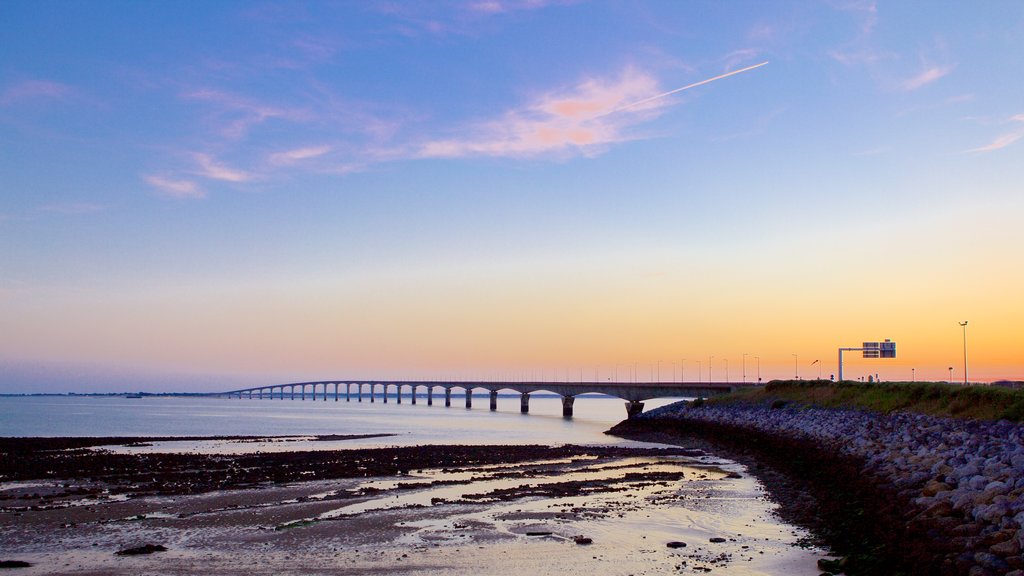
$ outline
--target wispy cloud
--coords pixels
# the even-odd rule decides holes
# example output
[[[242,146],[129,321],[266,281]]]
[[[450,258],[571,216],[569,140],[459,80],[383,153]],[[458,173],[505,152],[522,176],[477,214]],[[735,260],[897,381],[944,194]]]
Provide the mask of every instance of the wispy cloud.
[[[848,66],[869,66],[885,60],[889,60],[894,58],[893,54],[872,49],[865,49],[843,51],[839,50],[833,50],[828,53],[830,57],[842,64]]]
[[[1000,150],[1009,146],[1024,138],[1024,126],[1019,126],[1014,130],[1000,135],[988,144],[977,148],[966,150],[967,153],[985,153]],[[1011,123],[1024,124],[1024,114],[1017,114],[1010,117],[1007,122]]]
[[[106,205],[101,204],[78,202],[73,202],[69,203],[53,203],[40,206],[40,211],[70,215],[79,215],[96,213],[104,211],[108,208]]]
[[[565,4],[576,0],[475,0],[467,2],[380,2],[376,4],[377,11],[398,21],[396,31],[402,35],[415,36],[424,33],[435,35],[460,34],[475,34],[480,33],[476,25],[486,19],[515,12],[540,9],[557,4]]]
[[[332,146],[323,145],[325,146],[307,147],[274,153],[269,156],[269,163],[276,165],[289,165],[304,160],[319,157],[332,152]]]
[[[296,121],[304,120],[309,118],[308,112],[300,109],[277,107],[255,102],[246,98],[217,90],[203,89],[184,93],[183,98],[216,104],[220,108],[214,112],[216,125],[212,127],[226,137],[232,139],[238,139],[244,137],[252,126],[260,124],[269,119],[280,118]]]
[[[838,10],[854,14],[861,19],[859,29],[859,33],[862,39],[871,36],[878,22],[878,14],[876,2],[873,0],[853,0],[847,1],[837,2],[833,4]]]
[[[255,177],[250,173],[246,171],[229,167],[221,162],[217,161],[208,154],[200,153],[196,153],[194,157],[199,169],[196,174],[211,179],[232,182],[244,182],[252,180]]]
[[[33,100],[41,98],[62,98],[72,93],[72,88],[68,85],[50,81],[34,80],[26,80],[7,88],[0,93],[0,106],[7,106],[20,101]]]
[[[173,178],[159,175],[144,175],[143,180],[158,190],[162,195],[174,198],[187,199],[185,198],[200,199],[206,197],[206,193],[193,181]]]
[[[417,155],[421,157],[500,156],[527,156],[550,152],[594,152],[603,146],[630,138],[625,132],[627,128],[657,115],[669,102],[665,100],[655,101],[615,114],[608,114],[629,103],[658,92],[657,83],[651,76],[628,68],[617,80],[589,79],[566,91],[544,95],[523,107],[508,111],[498,119],[481,123],[469,128],[466,135],[449,139],[429,141],[421,146]]]
[[[949,74],[953,68],[949,67],[931,66],[919,73],[913,77],[906,80],[901,83],[900,88],[904,91],[914,91],[938,80]]]

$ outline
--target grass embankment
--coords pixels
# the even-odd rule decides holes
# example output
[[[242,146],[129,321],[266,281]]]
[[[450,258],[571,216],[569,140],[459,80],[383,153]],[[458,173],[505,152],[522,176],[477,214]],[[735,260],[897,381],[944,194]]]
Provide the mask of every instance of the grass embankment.
[[[912,382],[873,383],[817,381],[773,381],[762,387],[741,390],[730,394],[708,399],[708,404],[730,404],[737,403],[770,404],[778,408],[789,403],[801,406],[863,409],[885,413],[901,410],[954,418],[1024,422],[1024,390],[987,386],[966,386],[933,382]]]

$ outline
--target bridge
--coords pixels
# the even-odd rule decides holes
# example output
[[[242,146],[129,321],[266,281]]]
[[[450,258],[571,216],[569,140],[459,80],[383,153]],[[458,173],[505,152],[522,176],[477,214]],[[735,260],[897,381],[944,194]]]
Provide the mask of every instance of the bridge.
[[[331,397],[337,402],[343,396],[346,402],[351,402],[353,398],[362,403],[365,395],[371,403],[376,400],[378,388],[382,391],[383,402],[388,403],[390,389],[394,387],[394,397],[398,405],[402,403],[404,389],[411,404],[416,404],[421,388],[426,389],[426,405],[433,405],[435,388],[443,388],[445,407],[451,407],[452,389],[462,389],[465,394],[465,408],[472,408],[474,389],[488,390],[491,411],[496,411],[499,392],[505,389],[520,393],[520,412],[529,413],[530,393],[547,392],[561,396],[563,417],[572,418],[575,397],[582,394],[596,393],[619,398],[625,401],[627,417],[631,419],[642,412],[645,400],[660,398],[707,397],[727,393],[742,387],[750,387],[754,384],[729,382],[687,383],[647,382],[634,383],[612,382],[551,382],[535,381],[513,382],[483,381],[462,381],[450,382],[409,380],[405,381],[332,380],[268,385],[211,394],[219,397],[256,399],[307,400],[307,388],[310,399],[326,401]]]

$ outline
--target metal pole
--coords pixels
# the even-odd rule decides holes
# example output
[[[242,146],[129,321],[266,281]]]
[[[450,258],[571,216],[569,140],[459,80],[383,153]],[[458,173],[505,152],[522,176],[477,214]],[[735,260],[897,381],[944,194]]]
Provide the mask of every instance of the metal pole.
[[[968,383],[968,369],[967,358],[966,335],[966,331],[967,321],[964,321],[959,324],[963,329],[963,345],[964,367],[964,384],[967,385]]]
[[[794,357],[795,377],[795,379],[799,379],[798,360],[798,355],[796,354],[792,354]]]
[[[748,354],[744,353],[742,356],[742,382],[745,383],[746,374],[745,373],[745,359]]]
[[[755,358],[757,362],[757,378],[759,384],[761,382],[760,369],[760,358],[759,356],[755,356]]]

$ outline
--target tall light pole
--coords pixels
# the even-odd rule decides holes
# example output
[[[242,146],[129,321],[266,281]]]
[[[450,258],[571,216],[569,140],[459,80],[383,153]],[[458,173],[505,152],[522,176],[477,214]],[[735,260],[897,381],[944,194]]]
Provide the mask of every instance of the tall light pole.
[[[660,376],[660,368],[662,361],[658,359],[657,364],[657,382],[661,383]]]
[[[953,368],[951,365],[950,367],[948,367],[949,372],[949,376],[948,381],[951,385],[952,381],[952,378]]]
[[[702,361],[699,360],[697,361],[698,365],[698,384],[702,382]]]
[[[795,379],[799,380],[798,359],[798,355],[794,353],[795,354],[790,354],[795,357],[794,358],[795,378]]]
[[[760,371],[760,358],[759,356],[755,356],[755,358],[757,362],[757,380],[760,385],[761,380]]]
[[[713,380],[712,374],[713,372],[713,356],[709,356],[709,382],[710,384]]]
[[[729,366],[728,359],[724,360],[725,367],[726,383],[730,382],[729,381]]]
[[[742,353],[742,382],[745,383],[746,374],[745,373],[745,359],[748,354],[744,353],[743,355]]]
[[[680,383],[682,384],[684,381],[684,363],[686,359],[682,357],[680,364]]]
[[[967,320],[959,323],[963,330],[963,346],[964,368],[964,384],[967,385],[968,383],[968,369],[967,358],[966,335],[966,327],[968,323]]]

